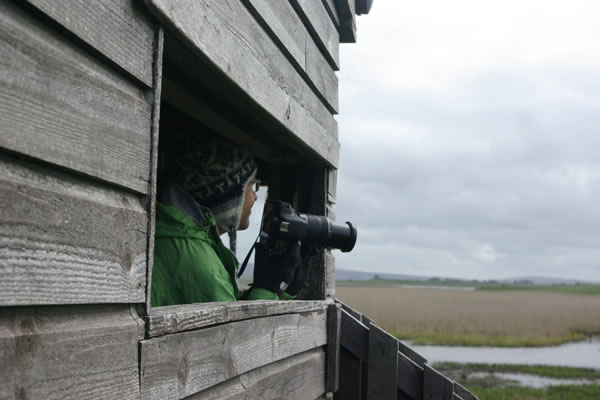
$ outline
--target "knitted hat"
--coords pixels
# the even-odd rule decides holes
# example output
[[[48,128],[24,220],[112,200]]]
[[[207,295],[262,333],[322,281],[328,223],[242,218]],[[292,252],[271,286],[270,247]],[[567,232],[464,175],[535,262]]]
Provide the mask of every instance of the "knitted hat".
[[[183,154],[177,158],[177,163],[183,172],[183,179],[182,186],[199,204],[207,207],[213,212],[217,225],[228,231],[230,242],[230,248],[235,255],[236,248],[236,232],[240,223],[246,186],[256,176],[257,166],[253,156],[247,151],[222,140],[213,139],[209,141],[199,140],[189,140]]]

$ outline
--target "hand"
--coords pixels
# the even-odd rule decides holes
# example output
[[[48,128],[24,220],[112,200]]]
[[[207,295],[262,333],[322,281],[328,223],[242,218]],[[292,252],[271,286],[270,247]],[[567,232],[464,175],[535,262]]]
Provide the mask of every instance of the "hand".
[[[317,250],[306,244],[302,244],[300,250],[301,263],[295,268],[293,278],[290,284],[285,291],[290,295],[295,296],[303,289],[306,287],[310,274],[312,255],[316,254]]]
[[[257,243],[255,250],[254,280],[253,287],[266,289],[279,294],[286,288],[281,286],[284,281],[287,285],[294,280],[294,273],[297,268],[302,262],[299,241],[291,241],[285,253],[279,256],[270,256],[264,246],[264,243]]]

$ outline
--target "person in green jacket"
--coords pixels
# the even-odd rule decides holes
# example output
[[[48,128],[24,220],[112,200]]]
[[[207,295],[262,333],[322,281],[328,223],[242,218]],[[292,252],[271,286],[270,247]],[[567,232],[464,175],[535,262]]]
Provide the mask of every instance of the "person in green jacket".
[[[159,182],[157,198],[154,260],[152,272],[151,307],[203,302],[269,299],[292,299],[306,282],[308,257],[301,258],[299,246],[291,246],[287,255],[274,262],[264,255],[264,250],[258,244],[253,285],[250,290],[240,291],[237,280],[238,261],[235,255],[237,231],[247,229],[252,207],[257,198],[253,188],[257,189],[260,182],[256,179],[257,167],[254,157],[247,151],[222,140],[199,141],[197,137],[189,136],[183,148],[183,153],[173,156],[178,172]],[[279,287],[285,273],[291,269],[298,270],[295,280],[285,293]],[[226,232],[230,236],[230,250],[225,246],[219,237]],[[298,271],[302,265],[304,272]]]

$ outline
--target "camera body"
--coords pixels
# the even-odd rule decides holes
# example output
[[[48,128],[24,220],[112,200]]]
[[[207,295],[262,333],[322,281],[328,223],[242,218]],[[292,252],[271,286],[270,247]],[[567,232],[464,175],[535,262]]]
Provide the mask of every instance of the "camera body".
[[[267,234],[261,240],[270,256],[277,256],[286,252],[289,241],[296,240],[315,249],[321,249],[326,248],[339,249],[343,252],[348,252],[352,250],[356,242],[357,236],[357,230],[349,221],[344,224],[337,224],[326,217],[299,213],[289,203],[278,200],[274,200],[265,214],[262,231]]]

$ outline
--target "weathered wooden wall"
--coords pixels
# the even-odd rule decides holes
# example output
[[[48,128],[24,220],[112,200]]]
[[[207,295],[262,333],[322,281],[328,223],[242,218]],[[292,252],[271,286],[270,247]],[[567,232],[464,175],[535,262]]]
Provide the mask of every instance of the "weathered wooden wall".
[[[0,3],[0,344],[0,398],[182,398],[274,398],[307,399],[323,398],[337,388],[341,314],[334,305],[312,301],[196,305],[150,310],[149,300],[153,246],[156,164],[161,101],[167,101],[204,125],[254,151],[271,168],[273,192],[286,192],[308,211],[332,217],[339,146],[337,134],[339,41],[347,36],[349,15],[338,14],[354,1],[185,0],[103,0],[93,1],[7,0]],[[334,295],[333,257],[328,251],[314,262],[310,299],[323,299]],[[294,174],[293,186],[279,170],[279,166]],[[166,63],[176,67],[163,75],[163,44]]]
[[[34,0],[0,2],[0,272],[0,399],[140,398],[138,343],[145,337],[144,321],[137,315],[146,299],[148,261],[148,234],[152,160],[153,66],[158,26],[143,5],[133,1],[61,2]]]

